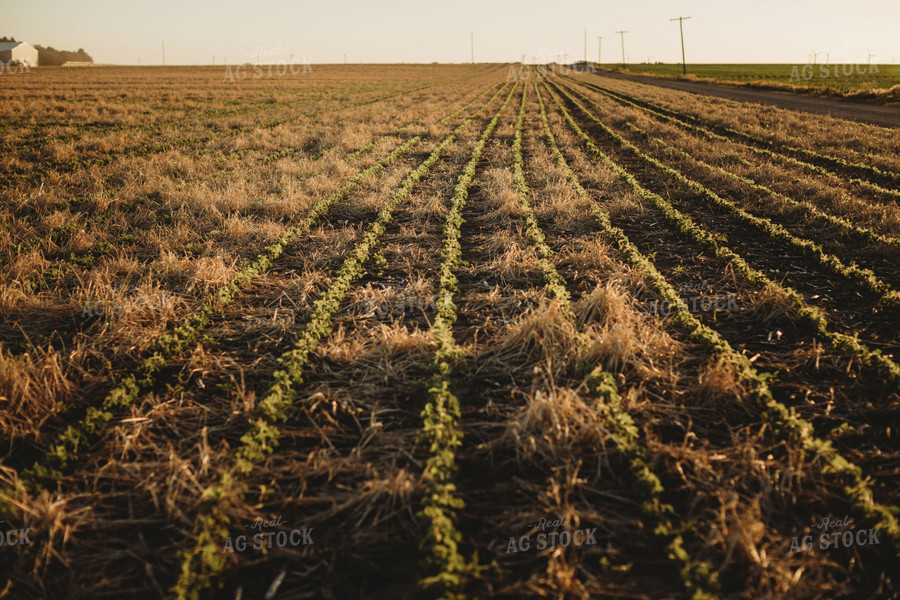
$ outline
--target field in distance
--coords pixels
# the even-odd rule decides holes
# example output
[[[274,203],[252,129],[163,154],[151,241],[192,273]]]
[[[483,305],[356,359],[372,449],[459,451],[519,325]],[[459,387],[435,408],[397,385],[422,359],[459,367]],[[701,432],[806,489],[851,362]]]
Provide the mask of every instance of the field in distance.
[[[0,590],[15,598],[505,598],[893,598],[898,592],[900,476],[900,140],[893,129],[684,93],[591,73],[483,65],[302,65],[289,69],[207,67],[47,69],[0,75],[6,96],[0,111]]]
[[[841,96],[864,92],[872,94],[879,90],[885,92],[900,85],[900,65],[856,63],[827,64],[821,62],[814,64],[687,64],[687,79],[726,82],[762,87],[769,86],[782,90],[787,86],[795,86],[815,92]],[[682,64],[654,63],[627,64],[626,72],[682,78]],[[896,92],[890,96],[890,102],[900,102],[900,96]],[[610,69],[620,69],[622,65],[602,65]]]

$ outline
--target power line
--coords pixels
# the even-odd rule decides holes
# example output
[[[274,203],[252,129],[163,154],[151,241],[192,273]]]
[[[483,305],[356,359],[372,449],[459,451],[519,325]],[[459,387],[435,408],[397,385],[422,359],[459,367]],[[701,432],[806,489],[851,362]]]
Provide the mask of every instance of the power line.
[[[597,60],[598,65],[601,64],[601,49],[602,39],[604,39],[604,36],[595,36],[598,40],[598,62]]]
[[[686,74],[686,69],[685,54],[683,36],[683,21],[692,18],[689,16],[687,17],[681,17],[670,19],[670,21],[678,20],[680,29],[681,38],[681,42],[683,69],[683,74]]]
[[[584,63],[586,66],[587,62],[587,41],[588,37],[587,34],[587,30],[585,27],[584,32]]]
[[[615,32],[619,34],[620,34],[621,38],[622,58],[623,69],[626,68],[625,52],[624,43],[624,34],[629,32],[626,30],[622,30],[620,31]]]

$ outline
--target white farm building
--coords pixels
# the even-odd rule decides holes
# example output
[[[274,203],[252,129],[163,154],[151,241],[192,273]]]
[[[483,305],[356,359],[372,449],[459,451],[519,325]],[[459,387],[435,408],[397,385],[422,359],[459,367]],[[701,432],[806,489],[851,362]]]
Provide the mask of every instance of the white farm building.
[[[38,64],[38,50],[29,44],[24,42],[0,42],[0,63],[5,64],[22,64],[31,67],[36,67]]]

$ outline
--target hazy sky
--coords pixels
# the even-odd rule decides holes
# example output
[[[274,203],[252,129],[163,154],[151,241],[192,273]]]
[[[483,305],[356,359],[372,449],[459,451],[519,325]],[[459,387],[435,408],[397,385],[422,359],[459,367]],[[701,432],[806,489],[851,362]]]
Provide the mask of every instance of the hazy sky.
[[[831,53],[830,62],[866,62],[868,51],[878,56],[872,62],[887,63],[900,59],[900,0],[750,0],[742,3],[707,0],[570,1],[564,2],[461,0],[438,2],[393,0],[376,2],[328,0],[315,2],[207,0],[0,0],[1,35],[67,50],[86,49],[99,63],[161,64],[164,40],[167,64],[195,64],[255,62],[257,53],[270,62],[309,59],[312,63],[341,62],[345,54],[349,62],[469,62],[471,31],[475,35],[475,61],[508,62],[535,57],[542,62],[555,61],[557,54],[567,53],[570,61],[584,57],[584,28],[588,29],[588,59],[597,60],[597,35],[603,35],[603,62],[621,61],[620,37],[614,32],[624,29],[627,61],[680,61],[678,22],[669,22],[670,17],[691,16],[684,24],[687,62],[806,62],[811,49]]]

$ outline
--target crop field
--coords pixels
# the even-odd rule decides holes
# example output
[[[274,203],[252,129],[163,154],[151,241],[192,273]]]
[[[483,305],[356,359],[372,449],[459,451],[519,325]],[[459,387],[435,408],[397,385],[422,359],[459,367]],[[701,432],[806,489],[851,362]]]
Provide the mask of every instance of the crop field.
[[[785,84],[816,89],[828,89],[834,92],[846,94],[875,89],[887,89],[900,85],[900,66],[892,64],[864,63],[831,63],[820,62],[803,64],[688,64],[688,77],[747,84]],[[682,77],[682,65],[669,63],[627,64],[627,71],[675,77]],[[618,68],[617,65],[604,65],[608,68]]]
[[[900,136],[892,129],[679,92],[594,74],[479,63],[475,65],[314,65],[309,70],[227,78],[224,67],[39,69],[2,78],[0,198],[0,596],[12,598],[356,599],[445,598],[887,598],[900,596]]]

